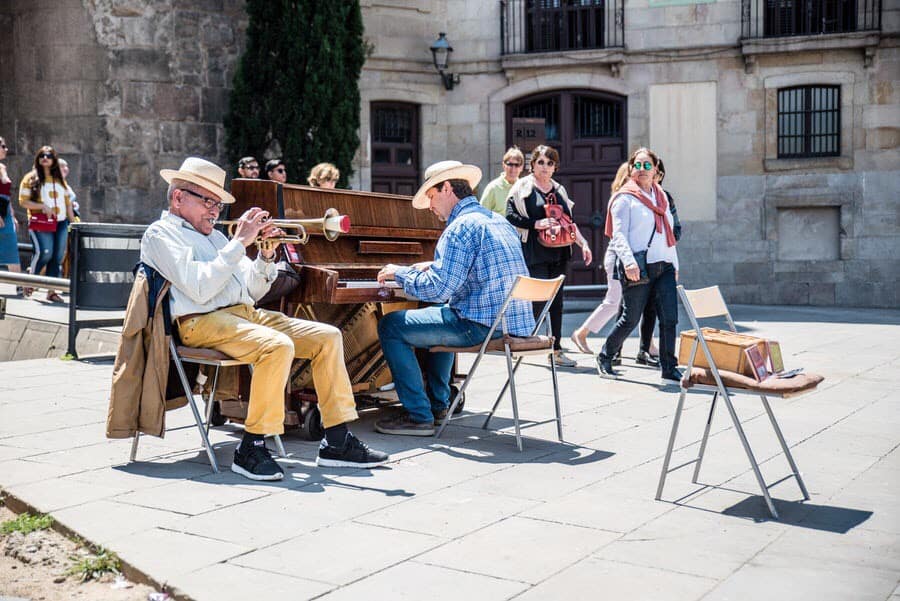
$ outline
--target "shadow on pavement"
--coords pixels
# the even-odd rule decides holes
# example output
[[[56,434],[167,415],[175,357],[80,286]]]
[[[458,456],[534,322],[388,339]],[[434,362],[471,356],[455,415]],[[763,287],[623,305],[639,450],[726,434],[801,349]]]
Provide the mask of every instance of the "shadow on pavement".
[[[762,495],[752,495],[746,499],[725,509],[721,514],[725,515],[751,519],[755,522],[774,521],[788,525],[842,534],[863,523],[874,514],[870,511],[824,505],[816,505],[804,502],[773,499],[774,504],[781,518],[776,520],[770,516]]]

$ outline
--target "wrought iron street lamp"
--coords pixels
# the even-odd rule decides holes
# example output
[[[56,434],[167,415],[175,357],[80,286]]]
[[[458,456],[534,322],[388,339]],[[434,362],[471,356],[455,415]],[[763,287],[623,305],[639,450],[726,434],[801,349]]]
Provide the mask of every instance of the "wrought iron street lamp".
[[[455,84],[458,84],[460,79],[458,74],[454,74],[447,72],[450,54],[453,50],[444,32],[440,32],[437,40],[431,44],[430,48],[433,58],[433,62],[441,77],[446,90],[452,90]]]

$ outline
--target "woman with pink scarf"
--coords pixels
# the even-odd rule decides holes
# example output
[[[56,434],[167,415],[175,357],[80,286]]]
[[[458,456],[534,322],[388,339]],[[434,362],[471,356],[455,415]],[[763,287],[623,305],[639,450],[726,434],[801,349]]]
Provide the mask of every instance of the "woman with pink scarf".
[[[648,299],[654,299],[659,319],[660,334],[659,341],[661,377],[663,381],[680,381],[681,376],[675,355],[675,336],[677,321],[677,298],[676,285],[678,269],[678,259],[673,228],[674,223],[665,193],[655,180],[659,158],[648,148],[638,148],[628,160],[629,178],[610,201],[607,216],[606,232],[610,239],[610,246],[617,257],[615,273],[622,286],[623,312],[597,358],[598,369],[601,377],[614,378],[618,376],[612,366],[612,358],[619,353],[624,342],[638,324]]]

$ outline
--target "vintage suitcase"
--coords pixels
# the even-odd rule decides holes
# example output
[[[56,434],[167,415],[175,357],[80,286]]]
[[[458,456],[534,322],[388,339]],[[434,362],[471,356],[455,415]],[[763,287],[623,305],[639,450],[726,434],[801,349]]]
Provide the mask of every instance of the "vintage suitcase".
[[[718,369],[742,374],[751,377],[755,377],[744,352],[747,347],[757,346],[764,358],[768,359],[768,351],[765,339],[743,334],[736,333],[726,330],[704,327],[702,332]],[[689,361],[691,350],[696,339],[696,332],[692,330],[681,331],[679,347],[678,364],[687,365]],[[708,362],[702,348],[698,346],[694,363],[694,367],[709,367]]]

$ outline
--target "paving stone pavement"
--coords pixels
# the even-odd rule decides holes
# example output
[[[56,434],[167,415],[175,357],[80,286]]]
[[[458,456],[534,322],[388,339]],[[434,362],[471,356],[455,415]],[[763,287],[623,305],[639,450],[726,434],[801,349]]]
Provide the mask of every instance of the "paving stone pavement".
[[[372,445],[394,453],[390,466],[372,470],[318,469],[314,464],[317,444],[286,434],[285,480],[276,484],[254,483],[226,470],[241,430],[233,425],[211,431],[224,472],[212,474],[193,428],[170,432],[163,440],[142,437],[137,463],[127,464],[130,441],[103,438],[112,366],[109,357],[72,361],[49,359],[0,363],[0,487],[88,539],[114,550],[130,565],[187,599],[225,601],[283,594],[287,599],[493,599],[733,600],[900,600],[900,344],[900,311],[738,306],[732,308],[742,331],[779,339],[788,365],[826,374],[827,379],[814,394],[772,403],[812,496],[806,503],[791,478],[771,487],[782,520],[770,519],[726,411],[717,412],[699,484],[691,484],[690,467],[670,474],[662,502],[653,499],[679,389],[658,384],[657,372],[634,365],[635,339],[628,340],[622,380],[599,380],[591,356],[577,355],[579,367],[559,370],[566,443],[557,442],[553,413],[548,367],[538,359],[525,364],[517,377],[522,416],[528,423],[524,453],[516,451],[508,402],[503,403],[493,431],[483,431],[475,413],[489,408],[505,376],[503,359],[487,358],[469,390],[465,418],[453,423],[441,440],[393,438],[372,432],[373,411],[351,428]],[[789,472],[761,405],[749,396],[735,403],[766,478],[773,482]],[[710,396],[689,394],[673,463],[688,461],[697,451]],[[170,426],[191,426],[188,409],[170,414]],[[567,314],[568,333],[585,315]],[[598,349],[601,336],[589,340]]]

